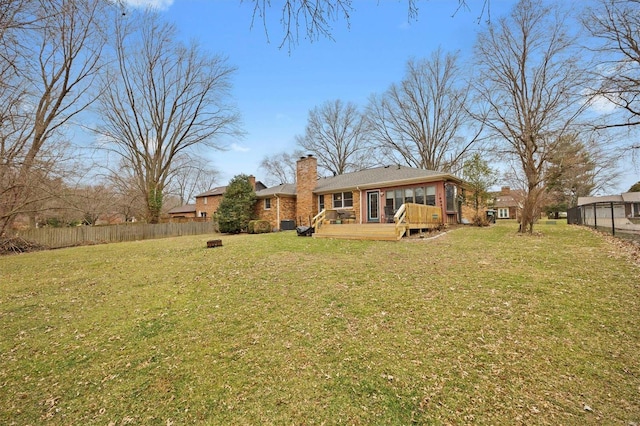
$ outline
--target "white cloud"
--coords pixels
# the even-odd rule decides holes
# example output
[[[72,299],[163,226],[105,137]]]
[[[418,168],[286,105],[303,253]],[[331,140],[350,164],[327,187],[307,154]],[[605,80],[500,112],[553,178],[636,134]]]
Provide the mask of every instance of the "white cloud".
[[[238,152],[246,152],[250,151],[250,149],[246,147],[241,146],[235,143],[232,143],[230,147],[231,149],[232,150]]]
[[[160,10],[165,10],[169,8],[173,4],[174,0],[124,0],[124,3],[128,6],[136,8],[144,8],[149,7]]]
[[[614,111],[617,107],[614,103],[610,101],[602,95],[597,95],[591,100],[589,105],[591,109],[597,113],[604,114],[610,113]]]

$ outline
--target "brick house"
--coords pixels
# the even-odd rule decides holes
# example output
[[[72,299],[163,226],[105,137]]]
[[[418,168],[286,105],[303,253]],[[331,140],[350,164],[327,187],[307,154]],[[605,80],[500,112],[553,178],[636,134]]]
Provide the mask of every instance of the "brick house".
[[[405,203],[414,203],[440,207],[445,223],[451,224],[460,223],[462,219],[462,198],[464,190],[463,181],[451,174],[396,165],[378,167],[331,177],[319,177],[317,171],[317,160],[312,154],[299,159],[296,164],[296,184],[283,184],[268,188],[251,176],[251,181],[255,188],[257,201],[254,207],[256,217],[270,222],[273,229],[290,229],[298,225],[309,225],[312,218],[324,209],[333,210],[350,223],[364,224],[369,223],[392,223],[395,212]],[[217,187],[196,196],[195,213],[196,217],[212,217],[223,197],[226,187]]]
[[[331,177],[317,177],[317,159],[311,155],[298,159],[296,166],[296,185],[287,184],[257,192],[256,215],[271,222],[274,229],[280,229],[281,222],[294,220],[297,225],[308,225],[311,218],[324,209],[334,209],[350,221],[359,224],[392,222],[394,213],[406,202],[436,206],[440,206],[446,223],[452,224],[461,222],[463,186],[462,180],[450,174],[401,166],[384,166]]]
[[[496,211],[497,219],[518,219],[521,210],[524,197],[524,194],[522,190],[513,190],[507,186],[503,186],[499,192],[493,194],[493,206]]]
[[[171,209],[168,213],[171,218],[182,218],[186,217],[193,218],[212,218],[218,208],[226,190],[227,186],[219,186],[195,196],[196,204],[189,204]],[[261,181],[256,181],[254,176],[249,176],[249,180],[255,191],[259,191],[265,189],[266,187]]]

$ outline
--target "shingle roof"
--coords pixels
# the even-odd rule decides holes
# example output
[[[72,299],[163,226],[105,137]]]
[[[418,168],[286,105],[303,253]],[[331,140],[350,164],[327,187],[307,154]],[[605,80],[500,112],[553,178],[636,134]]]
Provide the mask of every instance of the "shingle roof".
[[[281,195],[296,196],[296,184],[282,184],[280,185],[260,190],[256,192],[256,196],[259,198],[267,197],[275,195]]]
[[[345,190],[359,188],[371,188],[392,185],[410,184],[416,181],[426,182],[446,179],[461,183],[461,180],[451,174],[396,165],[397,166],[386,166],[368,169],[356,172],[343,174],[337,176],[318,179],[314,192],[319,193],[340,190]]]
[[[168,212],[169,214],[186,213],[192,213],[196,211],[196,208],[195,204],[188,204],[176,207],[175,207],[169,210]]]
[[[203,197],[208,196],[223,195],[226,190],[227,186],[223,186],[219,187],[216,187],[200,194],[199,194],[194,197]]]
[[[589,197],[579,197],[577,205],[584,205],[591,204],[599,202],[614,202],[618,203],[623,202],[631,203],[640,202],[640,192],[629,192],[618,195],[601,196]]]

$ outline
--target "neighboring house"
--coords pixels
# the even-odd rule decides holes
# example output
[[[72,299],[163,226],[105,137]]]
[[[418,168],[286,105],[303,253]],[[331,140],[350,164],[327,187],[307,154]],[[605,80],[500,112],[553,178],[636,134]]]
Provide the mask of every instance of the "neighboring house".
[[[519,190],[513,190],[507,186],[503,186],[499,192],[493,194],[494,201],[493,202],[493,207],[496,211],[496,215],[498,219],[518,219],[522,207],[521,202],[523,198],[523,191]]]
[[[196,218],[196,204],[186,204],[188,205],[179,206],[171,209],[167,212],[171,218]]]
[[[225,186],[219,186],[195,196],[195,204],[190,204],[172,209],[168,213],[172,218],[181,217],[212,218],[214,214],[218,209],[227,187]],[[255,180],[255,176],[249,176],[249,180],[255,191],[258,191],[266,188],[266,186],[260,182]],[[189,213],[193,212],[192,216],[183,214],[181,210],[179,210],[184,208]]]
[[[203,218],[212,218],[214,213],[216,212],[224,195],[227,186],[220,186],[222,187],[217,187],[203,193],[196,195],[195,200],[196,200],[195,207],[195,216]]]
[[[577,217],[571,219],[569,223],[579,223],[592,226],[602,219],[609,219],[613,218],[625,220],[621,221],[616,221],[616,227],[624,222],[628,224],[640,224],[640,192],[631,192],[618,195],[593,197],[579,197],[577,209],[579,213]]]
[[[299,225],[308,225],[311,219],[324,209],[337,211],[351,222],[360,224],[393,222],[393,216],[403,203],[414,203],[440,207],[446,223],[459,223],[461,219],[461,210],[463,186],[462,180],[450,174],[396,165],[373,168],[331,177],[317,177],[317,158],[309,155],[298,160],[297,164],[295,185],[286,184],[256,192],[257,199],[256,215],[270,221],[274,229],[280,229],[283,222],[295,221]]]

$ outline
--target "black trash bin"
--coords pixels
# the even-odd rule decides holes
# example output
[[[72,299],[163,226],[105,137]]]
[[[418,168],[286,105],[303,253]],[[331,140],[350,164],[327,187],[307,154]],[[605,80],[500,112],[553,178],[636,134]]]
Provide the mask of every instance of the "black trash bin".
[[[488,222],[491,223],[496,223],[496,210],[487,210],[486,213],[486,217]]]

